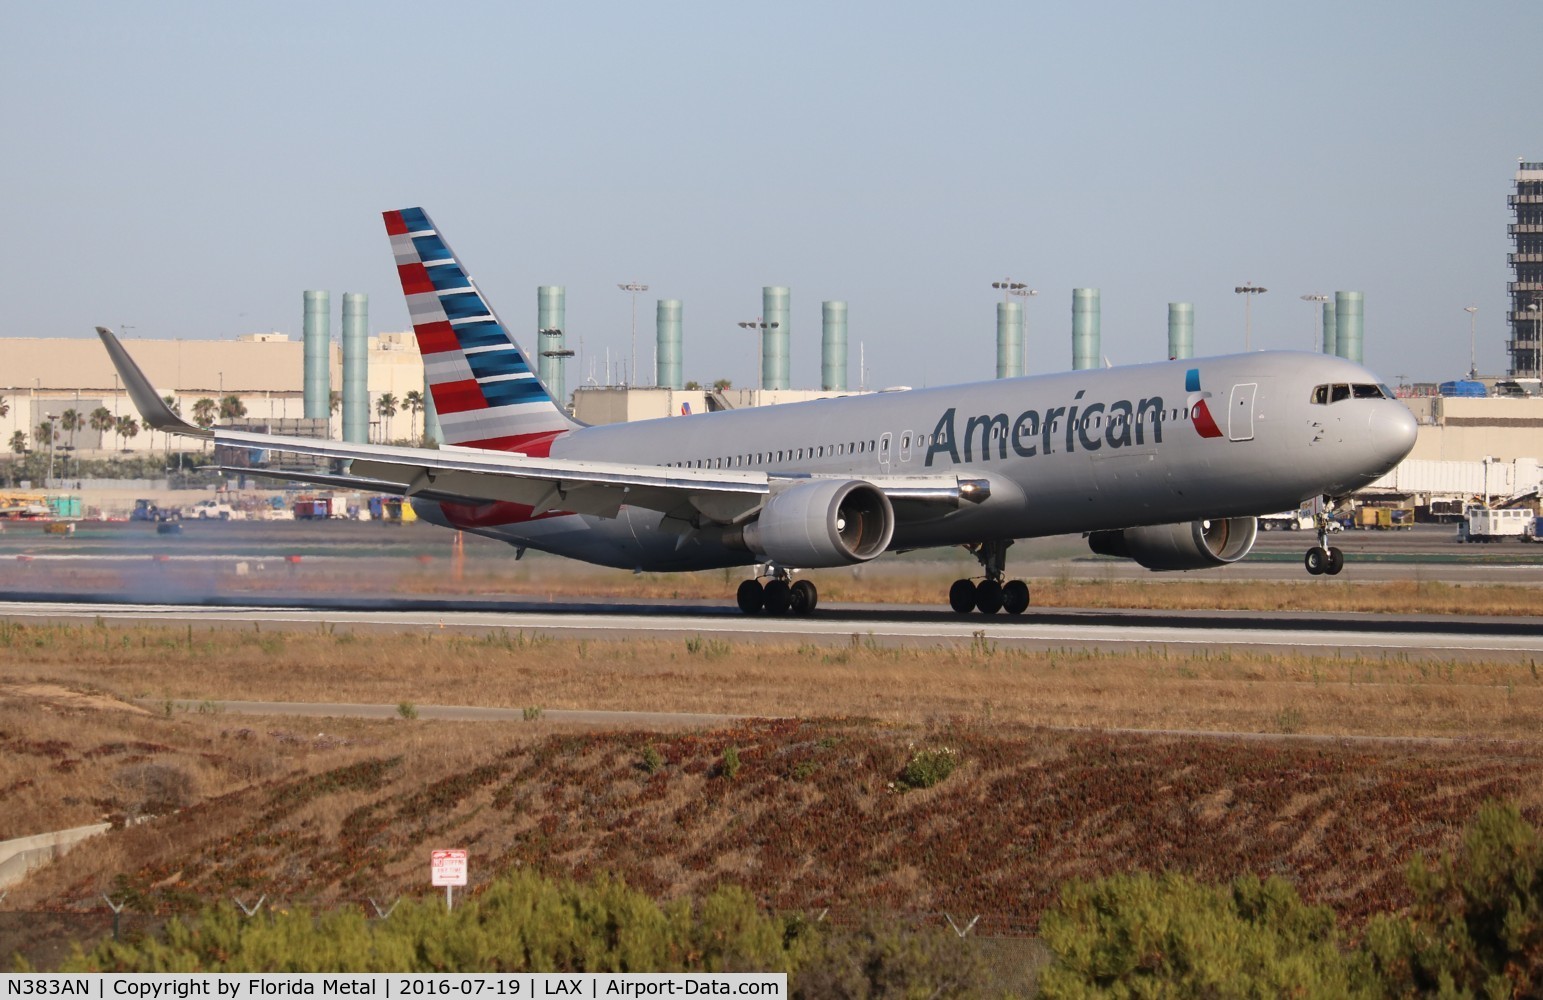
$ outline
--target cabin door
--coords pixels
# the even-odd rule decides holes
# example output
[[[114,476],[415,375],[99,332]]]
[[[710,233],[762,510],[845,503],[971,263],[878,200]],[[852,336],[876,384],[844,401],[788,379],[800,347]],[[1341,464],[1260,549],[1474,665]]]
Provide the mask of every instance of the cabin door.
[[[1245,441],[1252,440],[1254,436],[1253,422],[1257,383],[1246,383],[1232,386],[1228,416],[1228,434],[1231,441]]]

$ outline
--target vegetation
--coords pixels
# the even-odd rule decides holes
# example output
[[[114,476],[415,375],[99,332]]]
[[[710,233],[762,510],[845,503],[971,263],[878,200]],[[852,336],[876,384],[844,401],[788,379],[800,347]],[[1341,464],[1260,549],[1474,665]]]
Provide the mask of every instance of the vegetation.
[[[1041,980],[1041,996],[1048,1000],[1172,995],[1244,997],[1535,997],[1543,987],[1543,841],[1512,805],[1484,805],[1465,837],[1462,851],[1431,864],[1416,858],[1407,876],[1416,903],[1406,912],[1373,916],[1356,948],[1346,947],[1331,909],[1303,904],[1294,888],[1279,878],[1240,877],[1227,886],[1207,886],[1181,875],[1118,876],[1065,887],[1058,906],[1041,921],[1041,932],[1056,958]]]
[[[435,900],[404,902],[385,919],[371,921],[357,908],[316,914],[302,908],[246,917],[230,902],[211,907],[188,919],[174,918],[160,934],[126,942],[107,941],[67,963],[67,971],[132,972],[717,972],[756,971],[789,972],[794,997],[981,997],[984,967],[972,943],[893,926],[892,922],[870,919],[853,932],[823,928],[797,918],[783,919],[763,913],[743,889],[722,886],[695,904],[684,900],[661,904],[605,876],[588,883],[551,880],[527,871],[506,873],[452,912]]]

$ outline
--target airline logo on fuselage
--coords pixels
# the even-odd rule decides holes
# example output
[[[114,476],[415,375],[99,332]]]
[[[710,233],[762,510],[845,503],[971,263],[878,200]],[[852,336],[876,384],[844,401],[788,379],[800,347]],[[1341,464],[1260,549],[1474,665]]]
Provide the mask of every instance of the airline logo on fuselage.
[[[1010,452],[1021,459],[1053,454],[1095,451],[1162,443],[1166,411],[1162,396],[1110,402],[1081,403],[1087,390],[1078,390],[1071,405],[1025,410],[1012,419],[1006,413],[973,415],[961,421],[954,406],[943,412],[930,438],[924,465],[929,468],[942,456],[956,464],[1007,458]],[[1186,406],[1198,434],[1204,439],[1222,436],[1205,402],[1211,394],[1200,389],[1199,368],[1186,371]]]

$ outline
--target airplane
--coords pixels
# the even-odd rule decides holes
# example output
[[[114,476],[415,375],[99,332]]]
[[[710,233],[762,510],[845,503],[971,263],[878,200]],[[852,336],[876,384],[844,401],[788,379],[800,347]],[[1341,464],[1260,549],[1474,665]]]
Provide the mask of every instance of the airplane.
[[[1234,564],[1249,553],[1257,533],[1257,517],[1321,497],[1329,505],[1386,474],[1413,448],[1415,417],[1369,370],[1342,358],[1299,352],[1260,352],[1011,378],[589,427],[571,418],[533,370],[530,360],[421,207],[383,213],[443,436],[441,449],[350,443],[189,425],[171,410],[109,329],[96,328],[146,424],[236,448],[331,458],[335,472],[265,471],[277,479],[406,496],[424,521],[505,541],[521,556],[528,548],[640,573],[754,566],[735,598],[745,614],[810,614],[819,604],[815,585],[795,571],[859,564],[890,552],[963,545],[980,562],[981,574],[953,582],[947,602],[959,614],[1023,614],[1032,602],[1027,584],[1006,574],[1006,552],[1016,539],[1081,532],[1095,553],[1123,557],[1160,572]],[[1338,574],[1344,553],[1328,544],[1327,517],[1320,517],[1317,544],[1303,556],[1309,574]]]

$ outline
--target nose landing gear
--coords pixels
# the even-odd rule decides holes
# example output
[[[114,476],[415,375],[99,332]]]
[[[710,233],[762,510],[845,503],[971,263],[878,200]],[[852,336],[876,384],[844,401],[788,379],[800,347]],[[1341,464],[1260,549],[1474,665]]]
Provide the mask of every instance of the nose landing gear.
[[[1022,614],[1029,607],[1031,600],[1030,590],[1026,583],[1020,580],[1005,581],[1005,554],[1012,540],[981,543],[967,547],[981,564],[985,575],[983,580],[960,579],[954,582],[949,591],[949,604],[956,613],[967,614],[975,610],[988,615],[1003,611],[1013,615]]]
[[[1317,546],[1308,550],[1304,556],[1304,566],[1310,575],[1337,575],[1342,571],[1344,564],[1344,556],[1341,550],[1328,544],[1330,503],[1324,504],[1315,517],[1318,539]]]

